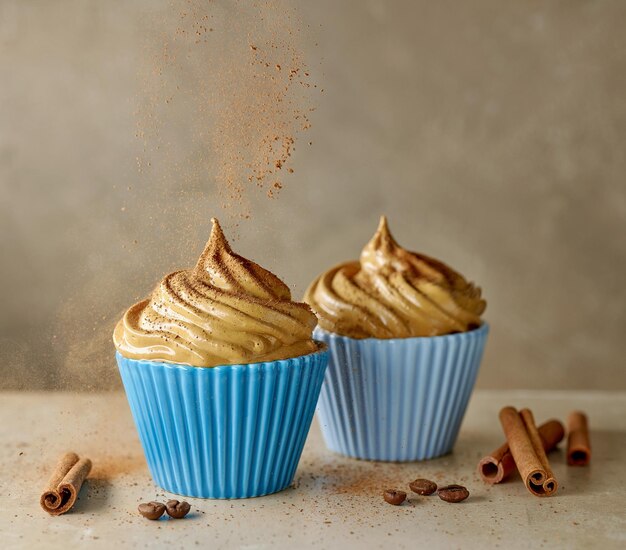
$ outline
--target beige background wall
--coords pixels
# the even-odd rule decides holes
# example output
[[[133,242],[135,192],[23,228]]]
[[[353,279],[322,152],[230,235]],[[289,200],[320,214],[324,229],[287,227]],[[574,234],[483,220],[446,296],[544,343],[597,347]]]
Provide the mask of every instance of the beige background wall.
[[[626,389],[626,319],[626,1],[512,2],[477,0],[466,2],[318,0],[297,2],[309,29],[303,36],[310,66],[325,93],[317,95],[313,126],[294,158],[294,172],[278,200],[255,199],[252,220],[240,225],[234,247],[284,278],[299,296],[319,270],[357,255],[384,211],[400,243],[443,259],[484,288],[492,332],[479,382],[482,387]],[[217,207],[213,182],[193,186],[180,193],[179,182],[156,182],[136,173],[133,109],[147,16],[163,4],[150,0],[0,0],[0,387],[109,387],[118,383],[109,337],[112,325],[126,306],[146,293],[162,274],[194,262],[209,232],[209,217],[218,213],[232,231],[232,221]],[[184,236],[191,246],[175,244],[192,212],[194,230]]]

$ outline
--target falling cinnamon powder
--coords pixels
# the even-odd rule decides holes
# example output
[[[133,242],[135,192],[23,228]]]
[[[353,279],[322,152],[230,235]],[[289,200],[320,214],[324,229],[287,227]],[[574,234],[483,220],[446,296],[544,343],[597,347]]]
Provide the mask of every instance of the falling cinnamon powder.
[[[175,0],[157,19],[155,41],[146,50],[147,63],[142,75],[143,94],[137,112],[137,134],[143,149],[137,160],[141,171],[149,170],[170,180],[177,179],[181,187],[206,185],[214,180],[221,207],[232,220],[250,218],[252,201],[257,192],[273,198],[280,192],[286,175],[294,173],[290,164],[298,136],[311,127],[310,115],[313,110],[311,94],[314,87],[299,42],[304,28],[294,8],[287,1],[273,0],[221,2],[204,0]],[[176,143],[164,137],[177,135]]]
[[[130,304],[140,299],[165,272],[189,266],[209,234],[210,217],[219,215],[236,242],[238,224],[253,214],[255,203],[277,198],[293,171],[292,156],[300,134],[308,129],[315,93],[314,72],[307,69],[300,42],[308,32],[287,0],[173,0],[168,3],[153,3],[144,15],[137,42],[142,48],[136,57],[138,78],[134,98],[135,110],[138,177],[131,172],[129,180],[120,185],[128,199],[120,205],[124,219],[124,241],[119,262],[103,262],[97,273],[73,286],[71,294],[59,305],[50,355],[59,359],[51,384],[56,387],[89,390],[121,387],[113,355],[111,336],[115,324]],[[23,371],[24,386],[45,376],[39,370]]]

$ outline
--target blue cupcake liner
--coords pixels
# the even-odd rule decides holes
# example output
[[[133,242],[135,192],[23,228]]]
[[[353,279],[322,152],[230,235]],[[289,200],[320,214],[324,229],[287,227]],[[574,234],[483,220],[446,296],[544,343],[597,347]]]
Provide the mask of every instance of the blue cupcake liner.
[[[285,489],[292,482],[313,417],[328,361],[328,353],[324,347],[320,351],[292,359],[244,365],[232,365],[204,368],[161,362],[128,359],[117,352],[116,357],[129,404],[152,477],[157,485],[169,492],[191,497],[229,499],[261,496]]]
[[[317,327],[313,337],[328,343],[330,358],[318,405],[318,414],[323,435],[328,448],[336,452],[356,458],[385,461],[409,461],[429,459],[449,453],[454,446],[477,375],[489,329],[487,323],[469,332],[433,337],[419,337],[400,339],[354,339],[327,332]]]

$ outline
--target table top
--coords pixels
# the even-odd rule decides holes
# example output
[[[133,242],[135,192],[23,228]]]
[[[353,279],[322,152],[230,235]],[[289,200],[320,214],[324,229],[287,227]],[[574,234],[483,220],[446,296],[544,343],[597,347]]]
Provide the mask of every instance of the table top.
[[[626,478],[626,393],[592,392],[544,392],[475,391],[453,454],[429,461],[400,464],[360,461],[336,455],[326,449],[315,420],[292,486],[283,492],[259,498],[228,501],[189,499],[193,511],[183,520],[148,521],[137,514],[137,503],[171,497],[151,480],[123,393],[91,394],[45,393],[0,393],[0,414],[4,420],[0,426],[0,527],[3,548],[70,548],[86,545],[96,548],[188,548],[196,545],[214,548],[414,548],[421,545],[437,548],[626,548],[626,492],[621,481]],[[493,487],[483,483],[475,472],[478,459],[502,443],[503,438],[497,415],[500,408],[505,405],[532,408],[538,423],[553,417],[564,420],[571,409],[587,411],[592,432],[593,463],[587,468],[567,467],[563,449],[549,455],[560,487],[556,496],[540,499],[529,494],[519,478]],[[39,495],[58,456],[68,449],[91,458],[95,465],[74,509],[61,517],[49,517],[39,506]],[[435,496],[412,498],[399,508],[385,503],[380,495],[385,488],[406,489],[407,483],[418,477],[430,478],[441,484],[458,483],[467,486],[471,496],[461,504],[445,503]]]

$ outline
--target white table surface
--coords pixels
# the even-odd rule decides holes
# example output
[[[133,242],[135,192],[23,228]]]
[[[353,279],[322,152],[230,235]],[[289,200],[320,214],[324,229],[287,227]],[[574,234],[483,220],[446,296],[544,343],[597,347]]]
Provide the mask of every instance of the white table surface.
[[[421,463],[391,464],[359,461],[335,455],[325,448],[316,421],[312,428],[292,487],[278,494],[253,499],[229,501],[189,499],[193,511],[183,520],[148,521],[137,514],[137,503],[171,496],[152,484],[123,394],[0,393],[0,494],[0,548],[8,548],[158,548],[352,548],[626,548],[626,393],[583,392],[477,392],[473,396],[455,449],[452,455]],[[519,479],[492,487],[482,484],[476,473],[477,460],[504,440],[497,418],[498,409],[507,404],[531,407],[539,423],[552,416],[563,420],[574,407],[588,412],[592,433],[593,456],[590,468],[567,467],[563,450],[549,455],[560,486],[556,497],[540,499],[529,494]],[[41,510],[38,500],[51,466],[61,452],[72,449],[93,459],[94,468],[73,511],[61,517],[51,517]],[[471,496],[462,504],[448,504],[435,497],[416,497],[399,508],[383,502],[381,492],[387,488],[405,489],[408,482],[417,477],[431,478],[441,484],[458,483],[468,486]]]

